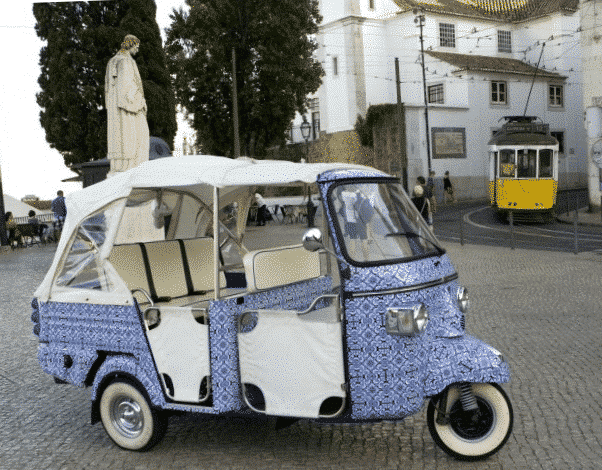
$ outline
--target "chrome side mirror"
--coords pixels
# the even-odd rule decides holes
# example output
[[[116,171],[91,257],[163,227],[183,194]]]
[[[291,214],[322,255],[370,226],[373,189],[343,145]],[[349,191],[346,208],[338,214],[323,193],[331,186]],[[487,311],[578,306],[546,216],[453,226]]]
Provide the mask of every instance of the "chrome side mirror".
[[[307,251],[314,252],[325,248],[323,244],[323,237],[320,229],[316,228],[311,228],[304,233],[302,240],[303,246]]]
[[[322,232],[317,228],[311,228],[305,232],[302,238],[302,242],[303,246],[307,251],[314,252],[319,250],[323,250],[330,254],[343,263],[347,263],[344,259],[338,256],[335,252],[324,246]]]

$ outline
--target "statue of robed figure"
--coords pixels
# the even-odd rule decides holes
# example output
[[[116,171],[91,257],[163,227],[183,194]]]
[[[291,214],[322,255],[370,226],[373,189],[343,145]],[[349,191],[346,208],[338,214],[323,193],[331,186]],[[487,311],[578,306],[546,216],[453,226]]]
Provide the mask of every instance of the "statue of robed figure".
[[[120,51],[109,60],[106,71],[105,82],[105,103],[107,111],[108,133],[108,158],[110,162],[110,170],[108,176],[130,169],[149,159],[149,130],[146,117],[147,107],[143,90],[142,82],[137,65],[133,57],[138,51],[140,43],[139,39],[132,35],[128,34],[121,45]]]

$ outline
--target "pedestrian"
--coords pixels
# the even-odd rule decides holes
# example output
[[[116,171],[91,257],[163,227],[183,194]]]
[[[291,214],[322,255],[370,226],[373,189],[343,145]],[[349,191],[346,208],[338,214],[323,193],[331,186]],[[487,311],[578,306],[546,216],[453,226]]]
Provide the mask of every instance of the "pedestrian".
[[[444,201],[446,205],[448,202],[448,198],[451,199],[452,203],[455,203],[455,199],[453,187],[449,177],[449,171],[446,171],[444,175],[444,181],[443,179],[444,187]]]
[[[314,205],[312,201],[311,196],[308,198],[307,205],[307,224],[308,228],[310,228],[314,227],[314,220],[316,209],[316,205]]]
[[[435,171],[431,170],[429,173],[429,176],[426,183],[425,191],[425,195],[429,200],[431,207],[431,211],[433,214],[436,213],[437,208],[437,204],[435,195],[434,184]]]
[[[432,215],[430,205],[428,198],[426,198],[424,188],[419,184],[414,187],[414,188],[411,200],[429,226],[432,227],[433,223]]]
[[[62,190],[57,190],[57,197],[52,201],[51,205],[51,209],[54,214],[54,226],[55,230],[61,230],[67,213],[64,196]]]
[[[17,244],[17,246],[22,246],[21,234],[15,221],[12,213],[13,212],[9,211],[5,213],[5,222],[6,228],[8,232],[8,241],[12,249],[13,247],[13,242]]]
[[[262,226],[266,225],[267,215],[267,206],[265,201],[263,197],[258,193],[254,194],[258,205],[257,218],[257,226]]]

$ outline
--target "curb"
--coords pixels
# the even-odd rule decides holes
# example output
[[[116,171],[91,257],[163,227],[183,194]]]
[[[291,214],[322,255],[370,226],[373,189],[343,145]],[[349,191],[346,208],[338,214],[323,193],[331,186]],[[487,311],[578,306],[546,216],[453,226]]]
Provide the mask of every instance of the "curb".
[[[586,222],[579,220],[577,222],[578,227],[579,226],[598,227],[602,227],[602,221],[599,223],[590,222]],[[561,216],[556,216],[556,220],[561,223],[566,224],[572,225],[575,223],[572,219],[560,217]]]

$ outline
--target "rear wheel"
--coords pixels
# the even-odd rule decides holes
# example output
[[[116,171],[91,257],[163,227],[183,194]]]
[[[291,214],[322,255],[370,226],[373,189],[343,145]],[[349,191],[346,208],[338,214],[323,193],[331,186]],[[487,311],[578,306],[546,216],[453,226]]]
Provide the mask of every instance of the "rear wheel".
[[[142,451],[150,449],[161,440],[165,433],[167,425],[167,420],[165,416],[151,408],[149,402],[137,387],[126,381],[115,381],[108,385],[102,393],[100,401],[100,414],[103,425],[110,438],[119,446],[125,449]]]
[[[472,391],[475,396],[478,407],[476,411],[464,411],[460,399],[460,391],[455,387],[450,387],[447,399],[447,408],[449,415],[449,424],[441,425],[436,422],[437,404],[434,400],[430,400],[427,411],[427,421],[430,432],[435,442],[447,453],[461,460],[480,460],[488,457],[495,453],[505,444],[509,437],[513,426],[513,413],[511,404],[506,394],[498,384],[472,384]]]

